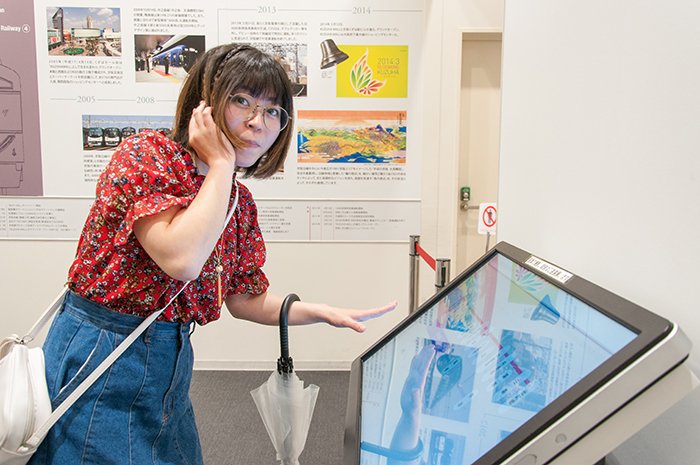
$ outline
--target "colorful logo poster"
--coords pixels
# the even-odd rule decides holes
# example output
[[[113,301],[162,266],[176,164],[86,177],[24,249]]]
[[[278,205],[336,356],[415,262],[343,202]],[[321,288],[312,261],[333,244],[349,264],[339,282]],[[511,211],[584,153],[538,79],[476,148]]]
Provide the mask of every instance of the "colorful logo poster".
[[[339,45],[340,49],[348,55],[348,59],[337,65],[336,76],[336,96],[350,98],[406,98],[408,86],[408,46],[380,45]]]
[[[406,111],[345,111],[323,110],[299,110],[298,115],[298,163],[383,163],[404,164],[406,157]]]

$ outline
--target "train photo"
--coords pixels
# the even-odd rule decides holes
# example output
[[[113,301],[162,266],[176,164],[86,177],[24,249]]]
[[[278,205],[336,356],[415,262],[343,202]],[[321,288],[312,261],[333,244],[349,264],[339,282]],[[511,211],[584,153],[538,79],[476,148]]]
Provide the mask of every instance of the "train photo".
[[[137,81],[155,79],[155,77],[146,77],[153,72],[166,76],[173,76],[179,79],[183,78],[198,58],[199,54],[205,51],[205,36],[183,35],[135,35],[135,69],[137,73]]]

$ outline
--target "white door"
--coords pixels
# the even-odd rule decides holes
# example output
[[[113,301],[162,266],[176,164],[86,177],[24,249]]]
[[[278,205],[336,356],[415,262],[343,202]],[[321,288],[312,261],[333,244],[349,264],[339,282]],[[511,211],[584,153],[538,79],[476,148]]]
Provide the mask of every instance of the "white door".
[[[501,33],[465,33],[463,34],[462,51],[462,58],[459,161],[458,184],[454,195],[458,196],[461,187],[468,186],[471,191],[470,210],[458,210],[456,258],[452,271],[453,277],[464,269],[485,252],[487,236],[477,234],[479,207],[480,203],[497,202],[500,124],[501,78]],[[496,238],[492,236],[489,240],[489,246],[494,246]]]

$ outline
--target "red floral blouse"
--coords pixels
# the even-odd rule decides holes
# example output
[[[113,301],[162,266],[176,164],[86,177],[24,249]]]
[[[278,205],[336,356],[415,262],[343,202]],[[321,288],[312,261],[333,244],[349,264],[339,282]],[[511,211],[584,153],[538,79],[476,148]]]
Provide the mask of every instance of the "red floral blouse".
[[[204,179],[198,172],[191,155],[178,144],[159,133],[150,131],[137,134],[123,141],[97,182],[96,200],[91,208],[80,238],[76,257],[70,269],[68,281],[72,290],[78,294],[118,312],[144,317],[163,307],[185,283],[173,279],[158,267],[141,246],[133,233],[134,222],[139,218],[156,214],[176,205],[187,207],[200,189]],[[257,209],[250,191],[239,183],[233,182],[229,208],[234,202],[236,185],[240,191],[238,206],[216,247],[221,247],[223,271],[221,276],[223,297],[229,294],[261,294],[267,290],[269,283],[262,269],[266,256],[265,246],[257,219]],[[217,276],[213,251],[201,273],[160,316],[160,320],[183,323],[193,320],[202,325],[219,318]]]

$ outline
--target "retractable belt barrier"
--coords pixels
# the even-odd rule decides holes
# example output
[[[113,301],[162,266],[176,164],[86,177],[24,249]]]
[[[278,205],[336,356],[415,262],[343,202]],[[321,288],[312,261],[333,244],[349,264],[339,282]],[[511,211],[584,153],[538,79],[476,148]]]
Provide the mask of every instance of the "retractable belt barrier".
[[[441,258],[435,259],[420,246],[420,235],[411,235],[409,241],[410,251],[409,249],[410,265],[409,302],[409,313],[415,312],[418,307],[419,291],[419,257],[435,271],[435,288],[436,292],[445,287],[450,279],[450,259]]]

